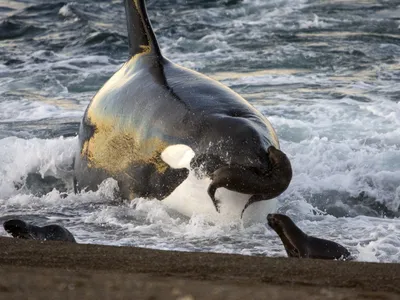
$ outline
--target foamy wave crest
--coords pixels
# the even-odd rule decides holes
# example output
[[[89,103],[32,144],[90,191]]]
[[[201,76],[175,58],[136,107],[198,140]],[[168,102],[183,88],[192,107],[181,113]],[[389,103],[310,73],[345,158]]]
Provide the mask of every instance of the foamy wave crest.
[[[41,102],[18,100],[20,101],[4,101],[0,102],[0,123],[8,122],[25,121],[29,121],[42,120],[48,118],[60,118],[58,119],[69,117],[80,117],[83,113],[79,111],[71,111],[62,109],[58,106],[45,103]]]
[[[64,176],[70,171],[70,167],[72,163],[73,157],[77,149],[77,138],[40,139],[36,138],[27,140],[14,137],[9,137],[0,140],[0,164],[1,168],[0,189],[0,199],[6,199],[18,193],[17,186],[22,183],[29,172],[39,173],[43,176],[54,176],[59,177]]]
[[[72,12],[70,8],[71,4],[69,3],[60,8],[59,13],[61,15],[65,17],[70,17],[74,16],[74,13]]]

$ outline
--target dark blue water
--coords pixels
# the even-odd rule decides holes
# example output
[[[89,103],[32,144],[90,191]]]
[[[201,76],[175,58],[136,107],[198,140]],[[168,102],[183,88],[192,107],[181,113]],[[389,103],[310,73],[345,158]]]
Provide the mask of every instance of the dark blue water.
[[[187,0],[148,0],[148,10],[163,53],[173,61],[206,74],[219,80],[241,94],[266,115],[276,129],[283,149],[289,154],[294,170],[294,178],[288,190],[278,198],[278,211],[291,215],[306,232],[339,241],[359,255],[359,259],[386,262],[400,260],[400,1],[347,1]],[[75,234],[80,242],[139,246],[190,251],[210,251],[249,254],[284,255],[283,248],[273,232],[260,223],[243,227],[240,221],[212,223],[202,214],[184,217],[159,202],[140,199],[120,205],[113,202],[114,182],[105,182],[99,191],[74,195],[71,191],[71,161],[77,147],[76,135],[83,112],[93,95],[127,58],[126,27],[122,1],[94,1],[64,2],[31,0],[11,1],[0,3],[0,218],[18,215],[41,224],[55,222],[64,224]],[[43,181],[30,174],[56,177],[59,181]]]

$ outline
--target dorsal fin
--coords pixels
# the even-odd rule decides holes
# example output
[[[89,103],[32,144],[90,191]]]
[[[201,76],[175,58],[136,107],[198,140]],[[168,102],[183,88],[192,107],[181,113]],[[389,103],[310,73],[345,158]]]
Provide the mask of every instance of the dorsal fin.
[[[149,19],[147,13],[145,4],[145,0],[124,0],[125,4],[125,10],[126,14],[128,35],[129,43],[129,52],[130,56],[145,52],[151,54],[161,57],[161,53],[154,33]]]

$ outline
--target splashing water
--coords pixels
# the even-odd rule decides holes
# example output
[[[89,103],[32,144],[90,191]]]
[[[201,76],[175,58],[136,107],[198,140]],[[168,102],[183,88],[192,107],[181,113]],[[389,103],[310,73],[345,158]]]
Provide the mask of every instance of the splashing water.
[[[396,1],[343,1],[231,1],[169,0],[150,2],[148,9],[163,52],[173,61],[216,78],[242,95],[267,116],[277,131],[283,151],[289,155],[294,171],[294,177],[287,191],[277,198],[277,211],[289,215],[301,229],[311,235],[333,240],[344,245],[361,261],[400,262],[400,103],[400,22],[398,14],[400,7]],[[76,134],[83,111],[96,91],[127,58],[127,45],[123,7],[119,2],[85,0],[77,2],[44,4],[37,0],[29,0],[22,2],[9,1],[0,12],[0,220],[18,216],[41,225],[52,223],[62,224],[72,231],[79,242],[135,246],[186,251],[207,251],[253,255],[286,256],[282,244],[274,232],[262,221],[266,212],[254,205],[243,221],[229,215],[234,204],[222,216],[215,213],[204,187],[209,183],[190,179],[165,201],[138,199],[128,202],[119,202],[115,197],[117,186],[115,180],[107,179],[96,192],[86,191],[75,195],[72,191],[72,160],[78,145]],[[176,212],[176,205],[186,200],[197,205],[199,213]],[[1,227],[0,235],[7,235]]]

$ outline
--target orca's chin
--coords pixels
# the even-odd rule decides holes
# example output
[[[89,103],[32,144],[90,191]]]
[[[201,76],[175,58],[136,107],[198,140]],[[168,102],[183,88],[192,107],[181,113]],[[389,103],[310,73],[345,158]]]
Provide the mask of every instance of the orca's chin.
[[[216,223],[228,223],[240,221],[242,211],[248,201],[252,195],[240,193],[223,188],[218,189],[216,196],[220,202],[220,213],[217,212],[207,192],[207,187],[211,184],[211,179],[207,178],[203,178],[199,179],[196,175],[194,171],[191,171],[187,179],[179,186],[174,190],[175,191],[161,202],[166,206],[188,217],[201,216],[204,220]],[[277,199],[272,199],[268,201],[261,201],[248,208],[243,215],[243,222],[247,224],[256,223],[261,223],[265,221],[265,216],[269,213],[275,213],[277,206]]]
[[[230,190],[245,194],[252,195],[247,202],[244,207],[241,214],[242,215],[248,207],[254,203],[275,198],[285,191],[289,185],[292,177],[292,170],[290,162],[286,155],[281,151],[270,145],[268,152],[269,161],[268,164],[269,169],[259,169],[251,167],[232,165],[224,166],[215,171],[212,176],[212,181],[208,188],[208,193],[215,207],[216,211],[220,212],[220,201],[216,195],[216,190],[222,187]]]
[[[245,222],[264,222],[266,214],[276,212],[277,201],[273,198],[280,194],[287,186],[291,178],[291,169],[286,156],[280,150],[274,149],[269,150],[273,172],[257,172],[253,168],[224,166],[215,171],[211,180],[208,176],[199,177],[195,170],[191,168],[190,163],[195,155],[193,150],[189,146],[176,144],[168,147],[161,154],[162,159],[173,168],[186,168],[190,170],[188,177],[166,198],[162,202],[176,211],[189,217],[200,214],[205,216],[211,221],[234,221],[243,217]],[[278,183],[271,185],[275,179]]]

